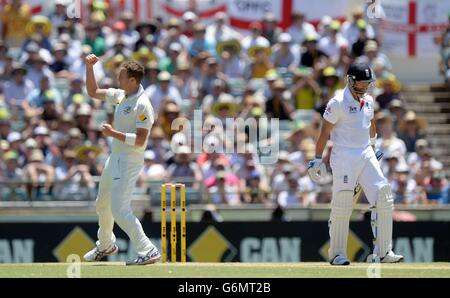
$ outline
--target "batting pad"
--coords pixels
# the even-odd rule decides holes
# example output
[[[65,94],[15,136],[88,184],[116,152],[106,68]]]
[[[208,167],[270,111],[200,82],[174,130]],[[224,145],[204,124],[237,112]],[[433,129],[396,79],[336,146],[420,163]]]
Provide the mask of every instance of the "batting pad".
[[[384,257],[392,248],[392,241],[393,219],[392,220],[393,212],[393,196],[389,185],[383,185],[379,191],[378,199],[376,203],[377,221],[377,234],[376,243],[379,249],[380,257]]]
[[[349,229],[349,222],[352,210],[353,191],[338,191],[332,201],[331,206],[331,211],[329,223],[330,244],[329,255],[330,259],[333,259],[336,255],[340,254],[347,255],[347,244]]]

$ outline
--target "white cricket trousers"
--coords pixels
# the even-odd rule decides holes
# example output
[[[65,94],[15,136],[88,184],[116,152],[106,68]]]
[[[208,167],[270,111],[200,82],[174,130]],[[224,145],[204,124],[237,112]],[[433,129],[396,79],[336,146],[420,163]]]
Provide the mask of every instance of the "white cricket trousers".
[[[372,206],[376,206],[378,220],[376,222],[376,231],[377,245],[385,254],[391,249],[392,233],[392,215],[393,201],[389,186],[383,175],[378,161],[372,148],[368,146],[365,148],[352,148],[335,146],[332,150],[330,161],[333,173],[333,194],[329,224],[330,243],[329,256],[331,261],[338,255],[347,255],[347,245],[349,229],[349,222],[352,211],[353,191],[357,182],[360,183],[369,202]]]
[[[138,255],[145,256],[154,246],[144,232],[141,224],[132,211],[131,206],[131,196],[139,174],[143,166],[143,161],[126,153],[112,153],[107,160],[100,180],[99,189],[96,205],[96,209],[99,219],[99,225],[97,247],[101,250],[105,250],[111,247],[115,243],[116,239],[113,232],[114,220],[121,229],[125,231]]]
[[[335,146],[332,150],[330,161],[333,177],[333,198],[336,197],[337,192],[344,191],[353,191],[358,181],[360,183],[368,200],[370,205],[374,206],[378,198],[378,193],[382,186],[388,184],[381,170],[380,165],[371,146],[364,148],[354,148]]]

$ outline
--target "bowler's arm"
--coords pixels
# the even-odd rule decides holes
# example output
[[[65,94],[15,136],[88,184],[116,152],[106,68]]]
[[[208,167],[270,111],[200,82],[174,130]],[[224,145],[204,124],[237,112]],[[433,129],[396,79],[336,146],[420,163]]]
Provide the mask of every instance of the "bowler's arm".
[[[372,138],[376,137],[376,127],[375,120],[373,119],[371,120],[370,133],[370,138]]]
[[[136,147],[140,147],[144,146],[146,140],[149,134],[149,129],[141,128],[137,128],[136,131],[136,139],[134,145]],[[124,133],[111,128],[110,135],[112,137],[124,143],[125,143],[126,138],[126,134]]]
[[[86,56],[85,60],[86,68],[86,87],[88,95],[91,97],[103,100],[105,100],[105,98],[107,90],[105,89],[99,89],[96,81],[94,72],[93,67],[98,61],[98,57],[93,54],[89,54],[91,55]]]

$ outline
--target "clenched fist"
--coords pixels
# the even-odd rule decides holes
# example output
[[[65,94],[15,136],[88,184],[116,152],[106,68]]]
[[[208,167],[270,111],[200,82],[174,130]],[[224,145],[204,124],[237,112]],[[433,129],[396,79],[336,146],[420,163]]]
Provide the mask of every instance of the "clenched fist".
[[[96,55],[92,54],[90,54],[86,56],[85,61],[86,65],[88,66],[92,66],[96,64],[99,59]]]
[[[113,129],[111,125],[107,123],[106,123],[102,125],[102,131],[103,135],[108,136],[106,137],[112,136]]]

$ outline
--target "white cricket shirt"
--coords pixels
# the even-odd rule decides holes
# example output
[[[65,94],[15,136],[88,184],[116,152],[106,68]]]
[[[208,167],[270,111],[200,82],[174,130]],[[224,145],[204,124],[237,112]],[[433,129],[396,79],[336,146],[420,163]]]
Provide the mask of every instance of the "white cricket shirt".
[[[336,125],[332,129],[330,138],[334,145],[353,148],[364,148],[370,145],[370,131],[371,121],[374,117],[373,98],[369,95],[365,95],[359,102],[354,99],[348,87],[346,87],[340,92],[336,92],[335,96],[328,102],[323,118],[329,122]]]
[[[141,84],[137,93],[126,97],[123,90],[110,88],[107,92],[105,97],[106,101],[116,106],[115,107],[113,126],[114,129],[123,133],[136,133],[136,128],[144,128],[150,130],[154,122],[154,115],[153,108],[149,99],[144,93],[144,89]],[[148,139],[142,147],[132,146],[124,143],[116,139],[113,139],[112,146],[112,153],[126,153],[130,155],[135,155],[142,158],[146,147]]]

